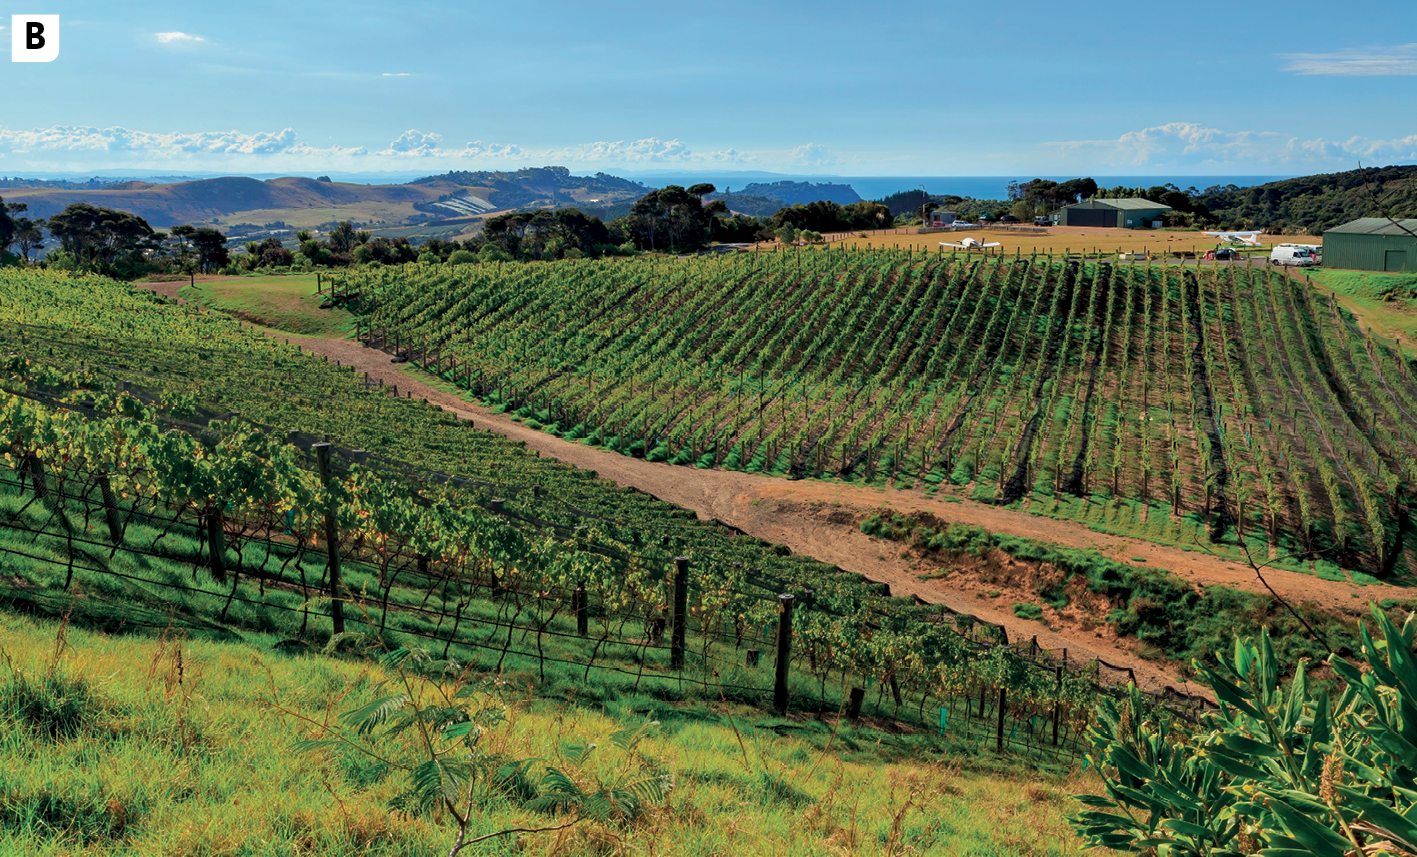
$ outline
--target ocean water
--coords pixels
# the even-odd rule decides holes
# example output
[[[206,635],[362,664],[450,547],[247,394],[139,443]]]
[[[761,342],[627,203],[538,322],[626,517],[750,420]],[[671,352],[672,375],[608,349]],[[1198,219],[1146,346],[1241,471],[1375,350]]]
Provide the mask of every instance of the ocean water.
[[[750,183],[771,183],[777,181],[799,181],[850,185],[862,199],[879,199],[896,192],[923,188],[931,194],[940,195],[949,194],[978,199],[1003,199],[1007,197],[1007,187],[1010,181],[1026,182],[1034,178],[1064,181],[1077,176],[884,176],[858,177],[779,175],[660,175],[634,177],[653,188],[671,184],[690,185],[702,182],[712,182],[721,193],[729,188],[740,189]],[[1259,176],[1162,176],[1092,176],[1100,186],[1150,187],[1171,183],[1184,190],[1193,186],[1202,191],[1210,187],[1231,185],[1246,187],[1292,177],[1287,175]]]

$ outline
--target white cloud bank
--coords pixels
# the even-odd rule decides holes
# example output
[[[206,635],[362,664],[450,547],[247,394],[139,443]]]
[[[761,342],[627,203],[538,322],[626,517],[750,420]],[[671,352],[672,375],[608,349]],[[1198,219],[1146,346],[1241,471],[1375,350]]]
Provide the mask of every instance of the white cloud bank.
[[[1417,75],[1417,43],[1389,47],[1377,47],[1354,51],[1327,53],[1295,53],[1282,55],[1288,62],[1283,70],[1303,75],[1358,76],[1402,76]]]
[[[248,133],[236,130],[187,133],[146,132],[120,127],[58,125],[47,128],[23,129],[0,126],[0,168],[13,174],[16,170],[80,170],[127,168],[195,169],[260,171],[342,169],[358,170],[407,169],[417,163],[430,170],[559,164],[588,168],[610,168],[634,165],[717,166],[755,162],[755,155],[733,149],[699,152],[677,139],[644,138],[637,140],[601,141],[569,146],[540,148],[475,140],[460,145],[446,143],[443,134],[409,129],[381,149],[332,145],[320,148],[301,142],[291,127],[274,132]],[[801,163],[824,156],[825,150],[813,144],[792,151],[801,153]]]
[[[1417,134],[1386,140],[1355,136],[1342,140],[1310,138],[1276,132],[1227,131],[1189,122],[1175,122],[1126,133],[1115,139],[1068,141],[1042,144],[1055,159],[1092,165],[1088,168],[1102,173],[1106,167],[1126,168],[1173,169],[1180,171],[1213,170],[1219,172],[1278,169],[1353,169],[1359,161],[1370,165],[1417,161]]]

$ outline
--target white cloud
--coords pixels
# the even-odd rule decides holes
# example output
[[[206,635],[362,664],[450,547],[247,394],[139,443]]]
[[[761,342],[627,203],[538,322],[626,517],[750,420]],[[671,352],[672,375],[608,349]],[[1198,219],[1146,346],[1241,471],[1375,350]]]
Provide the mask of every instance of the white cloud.
[[[203,42],[207,40],[203,37],[182,32],[176,31],[172,32],[155,33],[156,40],[162,44],[196,42]]]
[[[808,167],[828,166],[839,162],[837,156],[823,145],[816,143],[810,143],[793,148],[788,154],[788,162],[794,165]]]
[[[1251,169],[1285,167],[1351,169],[1360,161],[1371,163],[1411,162],[1417,159],[1417,134],[1386,140],[1355,136],[1345,140],[1307,139],[1277,132],[1227,131],[1187,122],[1176,122],[1125,133],[1116,139],[1045,143],[1043,147],[1073,158],[1083,157],[1087,169],[1104,169],[1108,167]]]
[[[413,157],[420,157],[441,155],[438,145],[441,141],[441,135],[434,133],[427,134],[411,129],[406,131],[397,139],[390,143],[388,148],[379,154],[386,154]]]
[[[186,132],[152,132],[114,126],[57,125],[44,128],[23,129],[0,125],[0,160],[8,171],[83,171],[124,168],[179,169],[250,172],[325,170],[407,170],[415,163],[432,173],[450,169],[512,168],[558,164],[589,172],[661,165],[688,168],[725,167],[746,164],[768,169],[783,169],[836,162],[837,156],[818,144],[808,144],[792,149],[744,151],[735,148],[696,151],[680,140],[653,137],[542,147],[474,139],[461,145],[448,144],[440,133],[408,129],[383,147],[313,146],[301,141],[293,128],[256,132],[233,130]]]
[[[137,131],[120,127],[101,128],[93,126],[53,126],[45,129],[21,130],[0,127],[0,155],[43,156],[102,153],[110,156],[108,160],[154,162],[222,157],[337,154],[346,155],[367,154],[366,149],[333,147],[318,149],[299,142],[293,129],[287,128],[277,132],[248,134],[236,130],[189,133],[157,133]]]
[[[382,77],[407,77],[412,76],[411,73],[386,73],[388,72],[382,74]]]
[[[1327,53],[1298,53],[1281,55],[1289,62],[1283,70],[1302,75],[1365,76],[1404,76],[1417,75],[1417,43],[1389,47],[1378,47],[1355,51]]]

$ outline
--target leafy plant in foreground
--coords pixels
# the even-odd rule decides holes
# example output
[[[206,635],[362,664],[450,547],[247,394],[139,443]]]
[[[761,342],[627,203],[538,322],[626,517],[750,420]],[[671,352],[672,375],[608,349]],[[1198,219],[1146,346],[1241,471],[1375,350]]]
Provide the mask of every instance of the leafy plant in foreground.
[[[335,724],[315,720],[272,701],[272,708],[311,727],[311,737],[294,744],[296,751],[349,750],[406,777],[407,788],[390,801],[391,811],[451,818],[457,832],[448,854],[455,857],[467,846],[509,835],[563,830],[585,821],[606,824],[626,824],[636,819],[646,804],[662,802],[671,782],[663,775],[639,776],[650,764],[636,749],[657,723],[615,732],[609,739],[630,758],[630,764],[587,770],[597,745],[566,745],[564,768],[547,767],[539,789],[526,776],[535,759],[511,759],[485,746],[489,737],[506,722],[508,709],[496,680],[468,681],[464,667],[452,661],[437,658],[424,649],[398,648],[378,658],[387,678],[376,686],[373,698],[342,713]],[[491,798],[520,799],[527,809],[558,814],[565,819],[557,823],[538,827],[512,827],[473,837],[479,809]],[[363,635],[343,634],[331,639],[327,652]]]
[[[1327,664],[1346,685],[1335,703],[1325,688],[1311,685],[1302,663],[1288,684],[1280,685],[1280,666],[1266,631],[1257,640],[1236,640],[1233,657],[1220,656],[1217,670],[1196,665],[1221,702],[1221,712],[1207,716],[1200,729],[1188,732],[1145,714],[1135,686],[1126,700],[1103,702],[1089,734],[1096,751],[1088,756],[1104,778],[1106,796],[1078,796],[1089,808],[1070,820],[1088,843],[1125,852],[1164,855],[1241,855],[1346,857],[1417,854],[1417,666],[1412,655],[1417,618],[1410,614],[1401,629],[1375,606],[1371,608],[1377,637],[1363,627],[1361,660],[1356,665],[1332,655]]]

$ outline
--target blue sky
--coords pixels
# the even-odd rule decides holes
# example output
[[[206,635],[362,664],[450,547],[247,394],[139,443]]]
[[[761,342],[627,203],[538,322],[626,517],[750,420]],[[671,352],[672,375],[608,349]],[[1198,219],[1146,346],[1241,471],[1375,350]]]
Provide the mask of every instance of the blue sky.
[[[28,0],[0,10],[0,45],[9,43],[10,13],[60,14],[62,51],[55,63],[0,63],[0,175],[134,168],[165,172],[441,171],[563,164],[575,170],[750,170],[847,175],[1294,174],[1417,161],[1417,4],[1378,1],[1345,15],[1331,2],[1105,2],[747,3],[541,2],[537,3],[183,2],[114,3]]]

